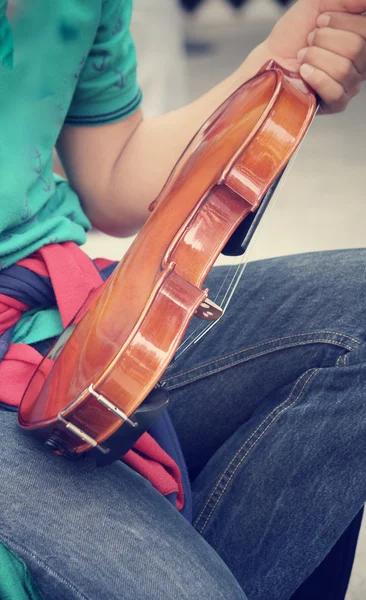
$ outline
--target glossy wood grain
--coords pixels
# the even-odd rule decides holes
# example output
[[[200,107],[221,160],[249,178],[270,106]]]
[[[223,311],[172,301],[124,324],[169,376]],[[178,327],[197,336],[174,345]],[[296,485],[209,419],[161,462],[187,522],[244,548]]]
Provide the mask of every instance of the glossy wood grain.
[[[89,309],[83,311],[55,345],[32,380],[20,406],[19,421],[24,428],[37,430],[41,437],[47,437],[55,426],[67,451],[84,453],[91,446],[65,428],[58,418],[59,414],[83,430],[101,444],[122,425],[121,420],[92,396],[88,390],[90,384],[128,415],[132,414],[153,388],[172,359],[189,323],[209,291],[201,289],[202,283],[225,244],[242,220],[259,205],[266,192],[287,163],[304,135],[312,119],[316,104],[314,95],[298,77],[284,71],[274,64],[270,64],[259,74],[236,91],[208,120],[187,147],[155,204],[152,214],[108,282],[97,293]]]

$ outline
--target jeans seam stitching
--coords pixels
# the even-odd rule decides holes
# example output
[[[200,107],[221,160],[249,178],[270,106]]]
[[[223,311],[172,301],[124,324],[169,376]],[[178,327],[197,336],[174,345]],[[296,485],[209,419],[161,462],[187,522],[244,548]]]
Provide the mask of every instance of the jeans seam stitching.
[[[346,334],[329,330],[316,330],[316,331],[305,333],[285,336],[257,344],[236,352],[234,352],[214,360],[210,361],[181,373],[182,376],[191,372],[209,365],[215,362],[222,361],[238,354],[242,354],[251,350],[253,350],[262,346],[266,346],[288,339],[299,337],[304,337],[316,334],[331,334],[338,335],[354,342],[360,346],[361,341]],[[324,341],[342,346],[351,351],[354,347],[348,346],[343,342],[332,340],[325,340],[310,338],[312,339],[303,343],[312,343],[315,341]],[[173,375],[165,379],[166,382],[177,377],[177,375]],[[280,343],[279,346],[275,346],[275,349],[282,346]],[[300,344],[292,344],[295,345],[302,345]]]
[[[185,385],[203,377],[219,372],[243,362],[247,362],[256,358],[278,350],[317,343],[327,343],[344,348],[349,351],[353,351],[353,348],[341,342],[333,340],[315,338],[317,339],[310,339],[306,341],[287,344],[280,344],[258,353],[249,355],[248,357],[243,357],[239,359],[197,375],[193,377],[184,379],[176,384],[169,385],[168,382],[175,378],[179,378],[198,369],[201,369],[205,367],[236,355],[241,354],[246,351],[239,351],[241,352],[231,354],[209,362],[184,372],[178,375],[171,376],[163,381],[168,384],[166,389],[174,389]]]
[[[85,595],[81,593],[66,579],[55,571],[45,563],[42,559],[38,558],[35,554],[24,547],[23,545],[13,541],[6,534],[0,533],[1,537],[8,542],[9,545],[19,550],[33,559],[37,564],[43,568],[56,579],[60,581],[70,588],[80,599],[85,600],[90,600],[90,597]]]
[[[280,404],[272,410],[251,435],[242,445],[231,460],[221,475],[200,513],[195,521],[194,525],[199,533],[203,532],[212,516],[213,513],[220,501],[236,472],[248,455],[275,421],[287,410],[296,404],[301,396],[306,386],[313,377],[320,369],[313,369],[304,373],[296,382],[288,397]],[[265,423],[277,410],[277,413],[241,458],[234,468],[215,502],[202,527],[198,529],[198,524],[208,507],[225,475],[227,475],[228,471],[245,447]],[[300,382],[308,373],[308,377],[301,388],[298,395],[292,403],[284,407],[292,398],[295,391]],[[278,410],[282,407],[282,410]]]
[[[252,439],[264,424],[267,420],[271,418],[273,414],[286,404],[291,397],[298,383],[298,381],[296,381],[288,397],[282,402],[273,409],[263,420],[252,433],[250,436],[238,450],[225,469],[212,492],[211,493],[205,505],[197,519],[196,522],[198,522],[204,512],[212,497],[216,491],[223,477],[227,471],[231,466],[235,460],[237,456],[242,450],[247,443]],[[299,381],[305,374],[305,372],[301,377]]]

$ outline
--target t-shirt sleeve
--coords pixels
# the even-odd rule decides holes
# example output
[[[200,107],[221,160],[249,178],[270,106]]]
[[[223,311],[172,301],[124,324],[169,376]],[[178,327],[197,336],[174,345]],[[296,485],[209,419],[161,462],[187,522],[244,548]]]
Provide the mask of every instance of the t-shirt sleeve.
[[[132,9],[132,0],[103,0],[101,18],[97,33],[92,47],[84,63],[65,123],[72,125],[100,125],[118,121],[129,116],[137,110],[141,103],[142,94],[137,82],[137,63],[135,46],[130,31],[130,25]]]

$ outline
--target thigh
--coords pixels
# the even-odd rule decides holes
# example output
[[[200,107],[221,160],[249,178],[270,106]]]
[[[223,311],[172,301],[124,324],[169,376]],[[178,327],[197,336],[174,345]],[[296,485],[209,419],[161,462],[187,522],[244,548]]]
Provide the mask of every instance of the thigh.
[[[366,406],[365,401],[366,379],[366,345],[364,341],[358,347],[330,363],[323,361],[306,369],[292,382],[279,387],[265,398],[261,405],[244,424],[238,425],[236,430],[210,458],[195,479],[193,487],[193,503],[194,525],[225,561],[240,583],[245,581],[246,592],[251,600],[284,600],[289,598],[315,568],[320,564],[366,501],[366,485],[364,474],[366,459]]]
[[[245,595],[226,566],[214,551],[184,518],[145,480],[120,462],[103,469],[96,469],[91,461],[85,460],[71,462],[48,453],[41,445],[18,428],[15,414],[0,409],[0,498],[1,504],[0,539],[25,561],[45,597],[55,600],[76,599],[123,600],[184,598],[188,599],[235,598],[245,600]]]
[[[366,338],[366,322],[364,317],[366,305],[365,280],[366,249],[305,254],[277,258],[250,263],[224,316],[205,336],[172,364],[165,374],[166,387],[171,391],[170,413],[180,438],[192,478],[201,470],[208,460],[237,429],[255,415],[260,419],[269,409],[279,390],[288,390],[307,369],[345,364]],[[206,282],[213,300],[227,276],[227,267],[214,268]],[[189,334],[197,325],[192,323]]]
[[[364,397],[366,387],[365,250],[304,255],[263,261],[249,265],[237,295],[225,317],[181,361],[177,361],[166,373],[166,385],[170,388],[172,417],[178,431],[193,479],[195,527],[222,556],[240,582],[245,580],[248,597],[254,600],[283,600],[291,595],[324,558],[366,500],[366,490],[364,481],[366,412]],[[211,277],[212,289],[219,287],[226,270],[217,270]]]

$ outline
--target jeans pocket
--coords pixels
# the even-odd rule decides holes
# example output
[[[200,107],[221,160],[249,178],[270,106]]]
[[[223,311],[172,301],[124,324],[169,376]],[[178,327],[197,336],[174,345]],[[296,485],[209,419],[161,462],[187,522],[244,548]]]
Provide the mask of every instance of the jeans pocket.
[[[240,364],[284,350],[316,346],[325,350],[321,354],[326,354],[326,350],[333,350],[337,366],[345,366],[350,352],[359,349],[361,341],[347,334],[330,330],[318,330],[284,336],[259,343],[231,353],[227,348],[222,347],[222,356],[218,357],[215,351],[215,358],[210,359],[209,347],[205,347],[200,363],[195,365],[189,359],[186,363],[184,359],[162,378],[168,389],[174,389],[193,382],[203,377],[209,376]],[[181,370],[177,369],[181,365]]]

